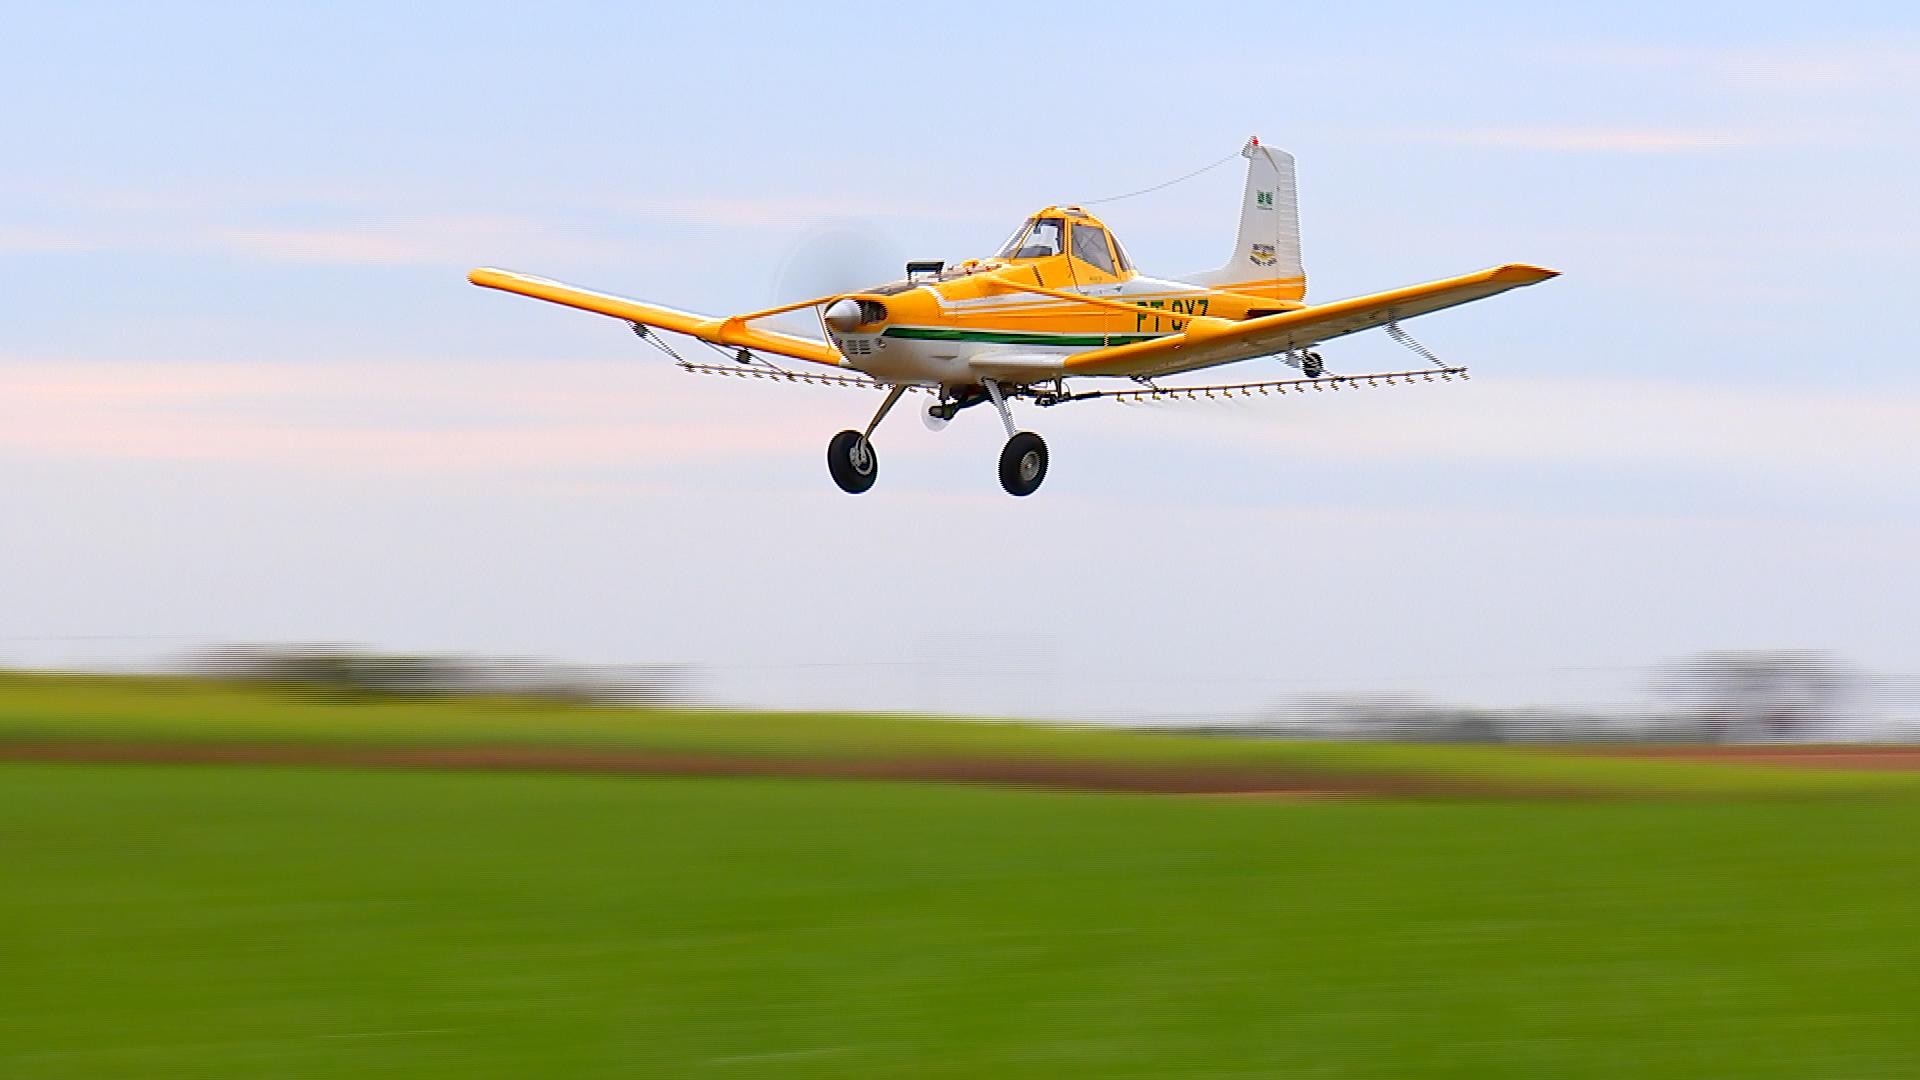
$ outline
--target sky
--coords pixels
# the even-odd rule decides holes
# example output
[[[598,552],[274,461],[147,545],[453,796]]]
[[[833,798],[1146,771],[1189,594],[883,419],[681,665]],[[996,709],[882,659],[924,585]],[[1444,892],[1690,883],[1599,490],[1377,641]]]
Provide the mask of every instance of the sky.
[[[1229,714],[1314,695],[1390,690],[1478,704],[1635,705],[1654,666],[1703,648],[1827,648],[1901,686],[1920,686],[1920,389],[1911,316],[1920,242],[1920,21],[1903,5],[1482,5],[1108,4],[1065,20],[1022,5],[14,4],[0,49],[0,664],[129,664],[224,642],[339,642],[386,650],[706,666],[715,699],[758,704],[1047,715]],[[1016,501],[994,479],[1002,431],[983,409],[934,434],[903,409],[879,429],[880,483],[851,499],[825,473],[826,439],[872,414],[872,394],[686,376],[611,320],[467,286],[468,267],[500,265],[694,310],[727,314],[796,298],[824,275],[896,276],[902,259],[982,256],[1033,208],[1148,188],[1233,153],[1250,134],[1296,154],[1310,301],[1342,298],[1513,261],[1552,266],[1564,277],[1407,325],[1473,381],[1249,403],[1019,409],[1053,451],[1043,491]],[[1167,276],[1217,265],[1230,249],[1242,179],[1236,163],[1098,210],[1146,271]],[[1412,355],[1375,333],[1323,348],[1333,371],[1398,370]],[[1252,362],[1234,377],[1281,377],[1274,362]]]

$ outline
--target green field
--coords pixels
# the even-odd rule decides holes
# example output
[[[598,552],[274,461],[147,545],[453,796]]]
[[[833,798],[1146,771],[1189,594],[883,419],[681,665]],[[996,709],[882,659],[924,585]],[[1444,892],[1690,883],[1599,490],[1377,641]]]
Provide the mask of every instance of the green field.
[[[588,778],[304,769],[0,765],[1,1075],[10,1077],[197,1076],[1048,1076],[1869,1077],[1907,1075],[1920,1056],[1920,961],[1915,944],[1920,805],[1907,800],[1514,802],[1299,802],[1072,795],[908,784]]]
[[[490,700],[332,699],[195,681],[0,675],[0,758],[36,746],[535,746],[748,757],[1037,759],[1276,767],[1311,773],[1498,778],[1509,797],[1322,800],[1062,794],[1001,787],[810,780],[681,779],[302,767],[0,764],[0,1077],[303,1076],[997,1076],[1870,1077],[1908,1075],[1919,1058],[1920,790],[1913,775],[1593,758],[1536,750],[1199,738],[877,717],[625,710]],[[1572,800],[1571,788],[1621,797]]]

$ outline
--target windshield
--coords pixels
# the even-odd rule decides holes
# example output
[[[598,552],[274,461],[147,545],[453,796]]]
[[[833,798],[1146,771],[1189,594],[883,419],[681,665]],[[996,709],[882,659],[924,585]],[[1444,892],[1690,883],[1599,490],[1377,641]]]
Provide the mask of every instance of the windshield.
[[[1059,254],[1063,249],[1065,222],[1060,218],[1035,218],[1027,221],[997,254],[999,258],[1023,259],[1045,257]]]
[[[1020,225],[1016,229],[1003,245],[996,253],[996,257],[1003,258],[1011,258],[1018,249],[1022,240],[1034,223],[1035,218],[1028,218]]]

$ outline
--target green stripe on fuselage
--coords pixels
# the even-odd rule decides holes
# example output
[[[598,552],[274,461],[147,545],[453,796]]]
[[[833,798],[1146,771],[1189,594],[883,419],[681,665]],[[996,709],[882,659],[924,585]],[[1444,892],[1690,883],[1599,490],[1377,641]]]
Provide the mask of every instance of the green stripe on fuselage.
[[[1153,334],[1090,334],[1044,333],[903,326],[889,326],[882,332],[882,336],[892,338],[1071,347],[1096,347],[1126,344],[1156,339],[1167,335]]]

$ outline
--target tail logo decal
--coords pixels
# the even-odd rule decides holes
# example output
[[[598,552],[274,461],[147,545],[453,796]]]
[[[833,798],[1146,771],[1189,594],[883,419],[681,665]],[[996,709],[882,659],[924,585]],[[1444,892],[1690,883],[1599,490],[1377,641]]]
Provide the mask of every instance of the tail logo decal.
[[[1264,267],[1274,265],[1277,261],[1275,244],[1268,244],[1257,243],[1252,245],[1250,259],[1253,264]]]

